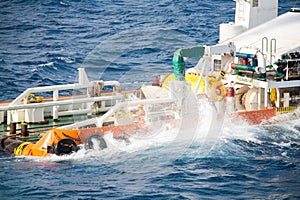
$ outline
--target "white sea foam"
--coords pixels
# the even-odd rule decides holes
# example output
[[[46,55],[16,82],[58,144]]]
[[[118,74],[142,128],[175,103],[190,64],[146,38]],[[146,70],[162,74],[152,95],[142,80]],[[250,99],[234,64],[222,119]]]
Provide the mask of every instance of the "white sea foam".
[[[115,139],[112,133],[107,133],[104,137],[107,144],[107,148],[103,150],[87,150],[82,147],[79,151],[70,155],[61,156],[53,155],[47,158],[30,158],[40,161],[63,161],[101,163],[108,163],[116,167],[121,168],[125,165],[138,165],[143,159],[143,164],[149,167],[158,161],[163,162],[173,161],[183,156],[188,157],[202,157],[208,155],[218,143],[218,148],[222,150],[219,145],[231,146],[233,144],[229,141],[237,139],[258,144],[267,141],[277,146],[286,147],[290,147],[300,135],[298,126],[299,120],[292,121],[276,125],[282,129],[287,131],[287,133],[280,131],[280,135],[273,134],[268,128],[274,128],[270,125],[264,126],[253,126],[239,122],[238,124],[226,118],[223,119],[224,115],[217,113],[215,107],[208,102],[199,105],[199,118],[195,124],[194,123],[183,125],[177,128],[170,128],[170,125],[165,123],[158,123],[159,127],[153,128],[154,131],[147,134],[137,134],[129,138],[128,141]],[[192,124],[197,127],[188,127]],[[282,152],[283,156],[286,153]]]
[[[75,59],[70,57],[58,57],[57,59],[69,64],[72,63],[76,62],[75,61]]]
[[[201,116],[194,123],[192,119],[184,119],[182,125],[176,128],[173,127],[169,124],[162,121],[156,124],[157,127],[152,127],[152,128],[148,134],[139,133],[129,138],[129,141],[117,140],[114,138],[112,133],[107,133],[104,137],[107,144],[107,149],[101,150],[86,150],[82,148],[77,152],[70,155],[59,156],[53,155],[47,158],[36,158],[40,161],[64,161],[68,160],[73,162],[90,161],[94,162],[95,160],[107,163],[114,163],[117,165],[123,162],[128,162],[128,159],[138,163],[139,159],[135,159],[143,154],[142,158],[157,159],[161,159],[162,155],[164,161],[169,161],[174,160],[182,156],[192,145],[196,145],[206,140],[209,140],[209,146],[203,146],[203,152],[208,153],[218,139],[221,127],[216,127],[217,119],[222,122],[224,120],[218,118],[215,108],[208,103],[206,104],[201,104],[198,115]],[[194,115],[186,115],[189,117],[197,118],[193,110]],[[205,112],[202,111],[205,107]],[[153,164],[151,161],[149,165]]]
[[[40,64],[37,66],[42,67],[50,67],[54,66],[54,62],[47,62],[49,63]]]

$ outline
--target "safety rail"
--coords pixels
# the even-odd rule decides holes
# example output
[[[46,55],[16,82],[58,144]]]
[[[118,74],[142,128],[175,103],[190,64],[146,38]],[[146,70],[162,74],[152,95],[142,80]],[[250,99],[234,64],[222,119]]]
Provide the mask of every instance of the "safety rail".
[[[92,126],[93,125],[97,127],[102,127],[104,122],[108,121],[109,120],[110,121],[111,119],[115,114],[117,112],[122,108],[126,108],[134,106],[137,106],[138,104],[142,104],[145,106],[147,106],[149,104],[158,104],[169,103],[167,104],[175,103],[175,99],[171,98],[166,98],[162,99],[147,99],[139,100],[124,102],[119,103],[114,106],[108,111],[103,115],[100,117],[94,117],[96,118],[89,119],[72,124],[60,127],[57,129],[77,129],[84,128],[88,126]]]
[[[27,89],[9,104],[0,105],[0,124],[4,122],[5,115],[7,118],[7,125],[11,122],[20,122],[22,121],[35,123],[44,121],[44,117],[45,113],[53,117],[54,120],[60,116],[71,115],[88,114],[94,112],[105,112],[118,102],[122,100],[122,95],[120,89],[120,83],[117,81],[89,81],[85,72],[84,68],[79,68],[78,83],[71,84],[36,87]],[[46,98],[38,102],[28,102],[27,99],[30,95],[34,97],[34,94],[48,93],[52,91],[52,98]],[[86,88],[86,93],[81,95],[72,95],[61,98],[59,95],[59,91],[72,90],[82,90]],[[106,86],[110,86],[113,88],[113,92],[102,94],[102,88]],[[96,106],[95,102],[99,102]]]
[[[93,86],[94,85],[90,83],[88,84],[70,84],[64,85],[48,86],[29,88],[27,89],[14,100],[9,104],[9,106],[13,106],[22,104],[26,104],[26,102],[24,100],[28,95],[34,93],[53,92],[53,99],[55,99],[57,98],[55,92],[58,96],[58,92],[64,90],[71,90],[78,89],[89,88]]]
[[[14,100],[9,104],[9,106],[13,106],[23,104],[21,103],[25,104],[27,103],[23,100],[30,94],[35,93],[49,92],[53,92],[53,98],[54,100],[58,100],[58,92],[64,90],[74,90],[86,88],[87,89],[91,88],[98,82],[102,82],[100,81],[93,81],[87,84],[69,84],[63,85],[47,86],[39,87],[29,88],[26,90],[21,94]],[[103,87],[106,86],[113,86],[120,87],[120,83],[117,81],[107,81],[103,82]]]
[[[67,105],[81,103],[92,103],[100,101],[115,100],[120,100],[122,99],[121,94],[117,95],[113,96],[115,97],[109,96],[91,97],[76,99],[59,100],[59,101],[46,102],[27,104],[11,106],[11,105],[6,106],[2,106],[0,107],[0,111],[6,111],[24,109],[30,109],[37,108],[50,107],[63,105]]]
[[[298,106],[290,106],[286,107],[276,107],[276,112],[279,114],[289,113],[293,112],[299,108]]]

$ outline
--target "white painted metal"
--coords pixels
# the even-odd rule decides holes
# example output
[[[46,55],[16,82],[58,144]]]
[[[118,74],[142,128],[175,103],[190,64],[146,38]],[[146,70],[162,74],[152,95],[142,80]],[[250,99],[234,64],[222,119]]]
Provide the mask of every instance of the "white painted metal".
[[[268,89],[270,88],[265,88],[264,91],[264,108],[267,108],[268,106]]]
[[[245,77],[240,77],[236,75],[227,75],[227,78],[228,82],[238,83],[246,85],[259,87],[267,89],[270,88],[286,88],[299,87],[300,85],[300,80],[282,81],[281,82],[269,81],[267,82]]]
[[[103,116],[90,119],[74,123],[73,124],[60,127],[59,129],[77,129],[88,126],[95,125],[98,127],[102,127],[104,122],[113,117],[116,112],[122,108],[136,106],[139,104],[143,104],[144,106],[149,105],[157,104],[168,103],[170,104],[175,102],[175,100],[171,98],[165,98],[163,99],[148,99],[131,101],[127,102],[123,102],[119,103],[114,106],[107,112],[103,115]]]
[[[89,80],[86,73],[85,72],[84,68],[78,68],[78,83],[81,84],[85,84],[89,83]]]
[[[230,39],[246,31],[246,28],[242,25],[235,24],[232,22],[228,23],[226,23],[220,24],[219,37],[219,41],[220,43]]]
[[[283,94],[283,107],[289,107],[290,95],[290,93],[286,92],[284,93]]]
[[[58,119],[58,117],[68,114],[72,115],[79,114],[87,114],[93,112],[92,104],[95,102],[111,101],[110,105],[107,107],[103,107],[97,108],[97,111],[104,111],[108,110],[112,105],[113,107],[112,101],[117,102],[122,99],[120,92],[120,83],[117,81],[93,81],[89,82],[85,72],[83,68],[78,69],[79,73],[79,83],[62,85],[49,86],[29,88],[22,93],[17,98],[7,105],[0,106],[0,110],[2,115],[7,115],[7,123],[14,122],[19,122],[23,121],[30,122],[37,122],[44,121],[44,109],[48,107],[52,107],[52,113],[53,119]],[[115,92],[110,95],[103,96],[99,96],[93,97],[94,93],[89,94],[89,90],[99,83],[100,83],[104,86],[113,86],[113,88],[116,88]],[[43,102],[37,103],[32,103],[28,104],[25,100],[29,94],[43,93],[44,92],[52,92],[53,96],[52,100],[48,100]],[[86,89],[86,96],[81,97],[71,96],[68,98],[59,98],[59,91],[66,90],[78,90],[80,89]],[[62,105],[67,105],[66,110],[62,111],[59,110]],[[4,122],[4,117],[0,117],[0,123]],[[69,105],[79,105],[77,106],[67,106]],[[102,106],[107,104],[101,103]],[[98,90],[99,94],[102,92]],[[96,88],[100,90],[102,88]]]
[[[52,116],[53,114],[53,119],[58,119],[58,108],[60,107],[56,106],[53,106],[53,111]],[[53,93],[53,101],[55,102],[59,100],[59,95],[58,90],[54,90]]]
[[[110,96],[91,97],[90,97],[74,99],[69,99],[57,101],[44,102],[38,103],[28,104],[12,106],[4,106],[0,107],[0,111],[14,110],[25,109],[37,108],[44,107],[49,107],[56,106],[73,104],[82,103],[93,102],[102,101],[113,100],[117,100],[121,99],[121,94],[116,94],[118,95]]]
[[[236,9],[235,20],[235,24],[244,26],[246,29],[250,29],[270,20],[274,18],[278,15],[278,0],[236,0]]]
[[[220,31],[219,42],[223,42],[236,36],[240,34],[245,31],[264,23],[278,16],[278,0],[236,0],[235,17],[235,22],[230,22],[226,24],[220,24]]]
[[[195,88],[194,90],[195,94],[198,90],[200,86],[200,83],[202,79],[204,74],[205,74],[205,91],[208,91],[208,78],[209,74],[208,71],[212,70],[213,66],[213,61],[212,56],[214,55],[218,55],[226,53],[232,54],[233,55],[235,53],[236,49],[234,44],[230,42],[225,44],[219,45],[209,46],[205,46],[205,52],[202,58],[201,58],[196,66],[197,69],[201,68],[201,73]]]
[[[25,122],[41,122],[45,120],[44,117],[44,109],[42,106],[41,108],[25,109]]]
[[[300,27],[300,12],[288,12],[284,14],[279,16],[278,17],[258,26],[251,29],[225,42],[220,44],[224,44],[232,41],[235,45],[238,52],[241,47],[249,47],[254,48],[261,49],[263,43],[262,38],[266,37],[269,41],[268,46],[268,52],[269,52],[267,61],[267,65],[271,64],[270,52],[271,40],[276,38],[276,49],[272,50],[272,60],[274,61],[280,58],[282,54],[290,52],[297,50],[300,50]],[[274,43],[272,47],[274,48]]]
[[[4,122],[4,116],[5,112],[4,111],[0,111],[0,124]]]

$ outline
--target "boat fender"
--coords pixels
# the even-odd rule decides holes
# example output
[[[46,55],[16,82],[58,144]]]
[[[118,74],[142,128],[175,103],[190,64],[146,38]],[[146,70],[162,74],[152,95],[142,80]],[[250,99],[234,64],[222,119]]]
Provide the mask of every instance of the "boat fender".
[[[79,149],[78,148],[76,144],[73,140],[66,138],[64,139],[63,139],[59,141],[58,142],[54,149],[54,153],[57,155],[61,155],[72,154],[70,153],[75,152]]]
[[[5,152],[5,140],[10,137],[6,136],[0,139],[0,150],[4,152]]]
[[[23,142],[23,141],[10,138],[10,137],[7,136],[1,139],[1,150],[8,153],[13,154],[14,154],[16,148],[17,149]]]
[[[0,149],[1,151],[5,151],[5,142],[4,144],[5,140],[9,137],[8,136],[4,136],[4,137],[0,139]]]
[[[97,150],[101,150],[107,148],[107,144],[104,139],[105,138],[101,137],[99,134],[95,134],[88,137],[88,138],[84,144],[84,148],[87,150],[92,149]]]

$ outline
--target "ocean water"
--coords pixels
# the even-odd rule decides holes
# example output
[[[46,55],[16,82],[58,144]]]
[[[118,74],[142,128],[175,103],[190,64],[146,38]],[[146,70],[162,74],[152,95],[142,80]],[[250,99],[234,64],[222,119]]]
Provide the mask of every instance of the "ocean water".
[[[80,151],[75,154],[63,157],[37,158],[14,157],[0,152],[0,199],[40,199],[44,198],[55,199],[300,199],[300,119],[281,122],[275,125],[252,126],[239,122],[230,122],[225,119],[225,123],[218,130],[217,137],[194,137],[186,143],[174,143],[174,133],[162,131],[154,137],[134,140],[130,146],[116,144],[107,135],[110,147],[103,151]],[[195,45],[209,45],[217,43],[219,24],[233,21],[235,2],[227,0],[180,1],[174,0],[149,1],[119,0],[95,1],[87,0],[65,1],[44,0],[46,1],[2,0],[0,6],[0,101],[12,100],[29,87],[77,82],[77,67],[85,67],[90,79],[119,80],[124,88],[134,88],[150,82],[154,75],[172,72],[172,55],[177,48]],[[292,7],[300,7],[300,2],[279,0],[279,14],[286,12]],[[202,135],[207,126],[204,122],[192,131],[192,135]],[[187,135],[187,129],[182,132]]]

